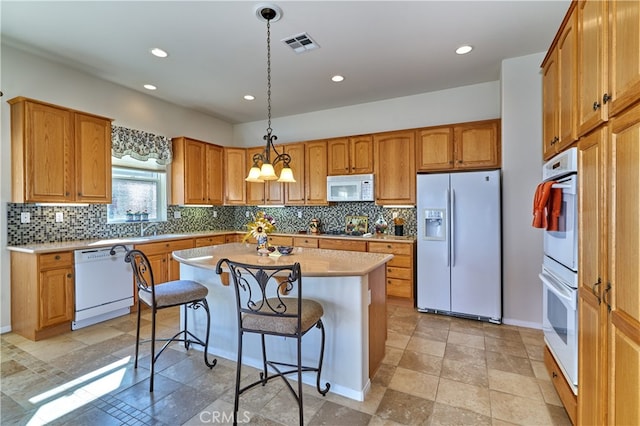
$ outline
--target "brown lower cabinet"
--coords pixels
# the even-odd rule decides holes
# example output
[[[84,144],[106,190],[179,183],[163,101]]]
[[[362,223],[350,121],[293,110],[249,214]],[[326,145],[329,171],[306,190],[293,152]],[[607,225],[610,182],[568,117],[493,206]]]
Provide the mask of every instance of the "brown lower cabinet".
[[[70,331],[74,312],[74,257],[72,251],[41,254],[34,254],[18,252],[11,252],[11,319],[12,331],[22,336],[35,341]]]
[[[397,302],[403,302],[409,305],[413,306],[415,301],[414,290],[414,257],[415,244],[392,242],[372,242],[368,242],[368,252],[385,253],[393,254],[394,258],[387,263],[386,277],[387,287],[387,298],[392,301]]]
[[[318,248],[318,238],[306,237],[294,237],[293,239],[293,243],[294,247],[313,248]]]
[[[212,236],[196,238],[195,241],[195,247],[200,247],[216,245],[224,244],[228,241],[226,241],[226,236],[224,235],[215,235],[217,236]]]
[[[548,347],[545,346],[544,353],[544,363],[551,377],[552,382],[563,404],[572,423],[575,425],[577,416],[577,399],[566,380],[559,366],[555,360]]]
[[[173,240],[134,245],[134,248],[142,251],[148,258],[153,272],[155,284],[160,284],[165,282],[179,279],[180,265],[172,256],[173,251],[195,248],[195,242],[192,237],[187,239]]]
[[[354,251],[367,252],[367,242],[360,240],[329,239],[319,239],[318,244],[319,249],[341,250],[350,251]]]

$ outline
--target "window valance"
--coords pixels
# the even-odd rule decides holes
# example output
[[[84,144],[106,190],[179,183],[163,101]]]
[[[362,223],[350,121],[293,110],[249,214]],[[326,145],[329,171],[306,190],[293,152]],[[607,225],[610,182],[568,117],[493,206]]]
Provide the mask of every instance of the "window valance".
[[[157,163],[163,165],[170,164],[172,160],[172,143],[170,138],[138,130],[116,126],[112,126],[112,156],[118,158],[128,155],[135,159],[142,161],[146,161],[153,157]]]

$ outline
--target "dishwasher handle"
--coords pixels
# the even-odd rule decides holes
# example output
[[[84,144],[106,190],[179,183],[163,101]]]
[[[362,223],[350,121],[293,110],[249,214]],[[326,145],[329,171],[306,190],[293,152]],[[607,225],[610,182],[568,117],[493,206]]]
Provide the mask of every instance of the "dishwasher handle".
[[[77,250],[74,252],[75,264],[94,262],[104,259],[120,259],[124,257],[130,248],[124,245],[119,245],[117,246],[92,249]],[[123,251],[116,250],[118,246],[122,247],[125,250]],[[114,252],[112,255],[112,249]]]

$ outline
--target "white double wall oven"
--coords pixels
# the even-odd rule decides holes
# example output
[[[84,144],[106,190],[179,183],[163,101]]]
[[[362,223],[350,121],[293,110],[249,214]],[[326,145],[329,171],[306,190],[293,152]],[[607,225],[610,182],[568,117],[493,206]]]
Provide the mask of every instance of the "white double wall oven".
[[[553,188],[562,189],[562,201],[557,231],[544,230],[544,253],[541,277],[543,290],[543,328],[545,341],[575,394],[577,394],[577,365],[578,361],[577,348],[577,298],[578,276],[578,251],[577,148],[572,148],[559,154],[543,165],[543,178],[545,182],[553,181]]]

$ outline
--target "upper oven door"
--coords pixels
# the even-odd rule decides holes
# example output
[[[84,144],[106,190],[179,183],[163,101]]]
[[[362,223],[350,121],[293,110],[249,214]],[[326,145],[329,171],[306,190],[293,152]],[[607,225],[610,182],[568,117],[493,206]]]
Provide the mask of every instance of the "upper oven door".
[[[577,257],[577,175],[573,174],[556,180],[555,188],[562,188],[562,204],[558,224],[558,231],[544,231],[544,253],[550,257],[573,271],[577,271],[578,262]]]

